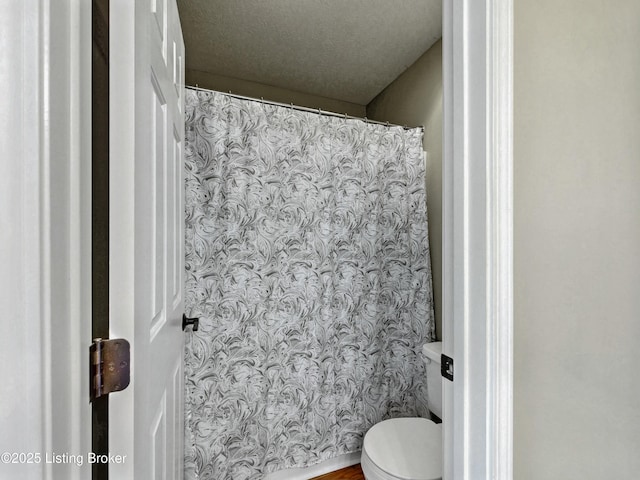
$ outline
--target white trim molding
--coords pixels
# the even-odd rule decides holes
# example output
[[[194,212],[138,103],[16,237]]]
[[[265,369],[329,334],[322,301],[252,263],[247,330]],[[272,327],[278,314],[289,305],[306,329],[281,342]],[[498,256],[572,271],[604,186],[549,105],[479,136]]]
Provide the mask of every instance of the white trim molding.
[[[445,353],[454,358],[454,382],[444,381],[444,479],[449,480],[512,480],[512,364],[513,360],[512,257],[512,162],[513,121],[512,116],[512,33],[513,0],[445,0],[443,4],[444,120],[443,216],[444,256],[443,340]]]
[[[0,2],[0,43],[5,47],[0,58],[0,94],[3,98],[0,119],[0,305],[5,317],[0,323],[0,375],[5,385],[0,404],[0,452],[44,452],[50,445],[50,407],[48,403],[50,387],[43,349],[51,317],[48,289],[50,285],[46,274],[50,266],[47,232],[49,203],[47,198],[49,158],[44,131],[43,66],[46,56],[42,48],[44,32],[40,21],[41,7],[36,1]],[[0,468],[0,478],[50,479],[50,467],[42,463],[27,468],[2,462]]]
[[[487,62],[490,75],[488,98],[490,109],[489,141],[487,148],[488,190],[490,194],[488,200],[490,221],[488,238],[490,249],[488,261],[489,276],[487,317],[490,326],[489,345],[489,391],[492,397],[487,418],[488,428],[488,444],[494,446],[489,461],[490,470],[487,478],[505,480],[513,478],[513,250],[513,0],[494,0],[487,15],[488,25],[486,36],[489,47]]]
[[[91,446],[91,413],[88,401],[88,340],[90,336],[90,287],[91,283],[90,204],[90,85],[91,30],[90,3],[73,0],[26,0],[0,2],[0,42],[6,47],[0,57],[0,90],[3,100],[0,118],[0,305],[6,318],[0,324],[0,374],[10,395],[4,395],[0,403],[0,452],[31,455],[32,463],[0,463],[0,478],[49,479],[82,479],[90,475],[90,465],[71,462],[54,465],[45,458],[53,452],[85,456]]]

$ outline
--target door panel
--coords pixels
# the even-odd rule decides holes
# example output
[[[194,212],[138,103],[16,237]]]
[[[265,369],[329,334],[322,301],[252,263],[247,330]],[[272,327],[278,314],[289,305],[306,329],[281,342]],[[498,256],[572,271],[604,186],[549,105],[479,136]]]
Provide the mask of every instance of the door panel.
[[[131,342],[132,376],[130,390],[112,398],[110,413],[110,452],[130,455],[128,462],[110,469],[110,478],[161,479],[181,479],[183,469],[183,335],[181,324],[183,309],[184,232],[183,227],[184,204],[182,142],[185,133],[182,102],[184,45],[175,0],[159,0],[136,2],[112,0],[111,21],[112,36],[116,38],[111,48],[114,61],[119,67],[111,77],[113,114],[111,119],[114,153],[111,157],[111,196],[114,200],[110,222],[111,274],[111,336],[124,336]]]

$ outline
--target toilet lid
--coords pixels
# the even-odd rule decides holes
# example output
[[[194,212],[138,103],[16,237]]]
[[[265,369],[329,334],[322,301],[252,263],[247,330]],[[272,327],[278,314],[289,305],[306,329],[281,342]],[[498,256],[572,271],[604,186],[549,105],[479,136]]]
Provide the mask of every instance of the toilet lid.
[[[383,421],[373,426],[365,435],[363,447],[371,461],[382,470],[395,477],[406,480],[427,480],[440,479],[442,475],[442,434],[441,427],[430,420],[422,418],[398,418]]]

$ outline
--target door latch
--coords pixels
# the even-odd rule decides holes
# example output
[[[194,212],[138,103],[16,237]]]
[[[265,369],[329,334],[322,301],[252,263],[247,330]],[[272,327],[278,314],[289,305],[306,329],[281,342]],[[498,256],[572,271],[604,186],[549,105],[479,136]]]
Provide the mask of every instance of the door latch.
[[[95,338],[90,348],[90,366],[91,370],[90,401],[92,402],[97,398],[115,392],[123,390],[130,384],[130,345],[128,341],[124,339],[109,339]]]
[[[441,358],[441,376],[453,382],[453,374],[454,370],[453,363],[453,358],[450,357],[442,353]]]

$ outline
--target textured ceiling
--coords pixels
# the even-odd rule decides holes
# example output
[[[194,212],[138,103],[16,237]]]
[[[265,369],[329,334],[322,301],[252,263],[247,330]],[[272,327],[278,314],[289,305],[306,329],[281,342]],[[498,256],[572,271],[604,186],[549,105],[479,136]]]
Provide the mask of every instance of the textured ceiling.
[[[442,0],[178,0],[186,51],[186,68],[222,75],[365,105],[424,53],[442,34]]]

